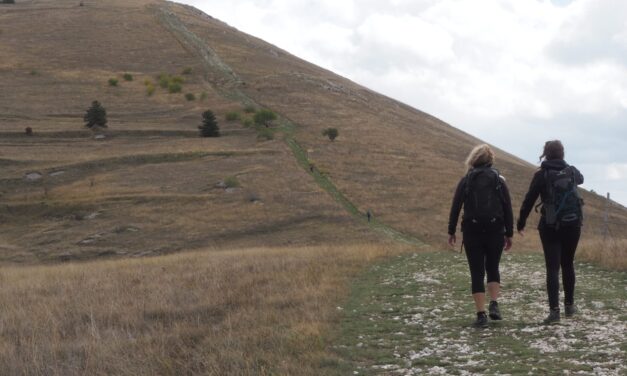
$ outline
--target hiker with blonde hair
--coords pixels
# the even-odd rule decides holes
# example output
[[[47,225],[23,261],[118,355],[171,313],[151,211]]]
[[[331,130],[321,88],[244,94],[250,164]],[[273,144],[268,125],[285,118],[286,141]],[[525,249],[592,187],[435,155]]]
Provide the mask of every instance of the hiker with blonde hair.
[[[508,250],[512,247],[513,225],[513,218],[510,195],[505,180],[493,166],[495,154],[487,144],[475,146],[466,160],[467,173],[460,181],[455,192],[451,207],[448,230],[449,238],[448,243],[452,248],[456,242],[456,229],[460,212],[464,208],[461,225],[463,236],[462,245],[465,249],[470,270],[472,293],[476,309],[477,317],[473,325],[477,327],[488,327],[488,316],[485,311],[485,290],[484,279],[487,273],[488,292],[490,296],[489,317],[493,320],[502,320],[497,300],[500,294],[500,279],[499,264],[503,250]]]

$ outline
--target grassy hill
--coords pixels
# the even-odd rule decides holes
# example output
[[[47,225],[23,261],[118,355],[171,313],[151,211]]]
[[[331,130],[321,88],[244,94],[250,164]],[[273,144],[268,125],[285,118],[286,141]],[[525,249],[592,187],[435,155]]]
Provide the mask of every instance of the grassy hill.
[[[85,1],[83,7],[76,1],[26,1],[0,7],[0,78],[4,89],[0,95],[0,142],[1,258],[6,261],[29,262],[90,258],[95,256],[160,254],[207,246],[315,244],[329,242],[376,241],[381,238],[321,187],[321,183],[305,166],[315,165],[315,171],[342,194],[358,216],[370,208],[376,220],[411,237],[437,245],[443,241],[451,192],[464,170],[461,161],[478,140],[430,116],[299,59],[187,6],[155,1]],[[508,181],[518,208],[534,167],[500,150],[497,165]],[[271,109],[281,115],[274,127],[274,140],[260,139],[257,131],[245,126],[246,106]],[[95,98],[103,103],[110,117],[105,140],[97,140],[82,125],[83,112]],[[201,112],[211,108],[218,116],[224,137],[204,140],[196,136]],[[604,203],[598,196],[586,192],[587,237],[599,232]],[[627,211],[622,207],[612,206],[613,235],[624,233]],[[183,80],[181,93],[172,93],[158,84],[165,74]],[[214,186],[228,177],[236,177],[241,186],[228,191]],[[341,132],[335,143],[320,135],[330,125]],[[240,121],[224,121],[226,112],[239,112]],[[533,235],[521,246],[535,249],[538,240]],[[23,134],[26,127],[34,129],[32,138]],[[41,174],[41,179],[28,180],[31,173]],[[109,84],[111,78],[119,80],[116,87]],[[194,94],[195,100],[187,100],[184,94]]]
[[[18,0],[16,4],[0,4],[0,261],[1,301],[8,302],[0,314],[0,374],[101,374],[144,375],[163,374],[317,374],[345,369],[353,357],[364,365],[381,365],[358,350],[341,360],[330,343],[340,324],[344,303],[378,310],[359,298],[370,294],[352,283],[400,253],[404,279],[427,264],[420,261],[435,257],[443,271],[454,261],[444,253],[402,261],[417,248],[444,248],[448,210],[454,187],[464,171],[464,157],[480,140],[420,111],[372,91],[237,30],[193,8],[161,1]],[[600,233],[605,200],[585,191],[587,217],[580,256],[624,271],[627,209],[614,203],[610,207],[610,241],[604,241]],[[497,166],[507,178],[517,211],[535,167],[499,149]],[[95,131],[84,128],[82,116],[93,100],[99,100],[108,111],[109,128]],[[199,138],[200,113],[210,109],[216,113],[223,137]],[[255,110],[271,109],[279,115],[269,128],[251,125]],[[538,251],[538,238],[532,230],[526,238],[515,238],[515,251]],[[332,143],[320,133],[327,127],[337,127],[341,135]],[[451,280],[463,281],[463,263],[452,267]],[[533,256],[523,270],[543,268],[538,257]],[[611,285],[607,297],[625,294]],[[374,213],[374,221],[366,222],[365,211]],[[235,120],[226,121],[228,113],[237,113]],[[455,297],[464,295],[461,281]],[[360,329],[370,325],[365,321],[356,321]],[[352,342],[356,338],[340,337],[335,340]]]

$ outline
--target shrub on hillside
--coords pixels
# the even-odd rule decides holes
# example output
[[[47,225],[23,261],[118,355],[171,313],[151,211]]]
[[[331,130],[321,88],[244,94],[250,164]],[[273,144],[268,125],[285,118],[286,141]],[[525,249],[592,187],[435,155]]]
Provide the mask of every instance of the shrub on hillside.
[[[15,0],[3,0],[3,2],[1,3],[8,4],[15,4]]]
[[[253,125],[253,121],[250,119],[245,119],[243,122],[244,127],[249,127]]]
[[[235,176],[229,176],[223,180],[227,188],[236,188],[240,186],[240,182],[238,180]]]
[[[123,79],[126,81],[133,81],[133,77],[132,74],[126,73],[123,75]]]
[[[187,67],[183,69],[182,74],[184,75],[188,75],[192,73],[192,69],[191,67]]]
[[[274,138],[274,134],[272,130],[267,128],[263,128],[259,130],[257,138],[260,140],[273,140]]]
[[[231,112],[226,113],[225,118],[226,121],[236,121],[240,119],[240,115],[239,113],[235,111],[231,111]]]
[[[202,115],[202,124],[198,127],[200,131],[200,135],[203,137],[219,137],[220,135],[219,131],[219,127],[215,116],[213,112],[207,109]]]
[[[250,105],[249,105],[245,107],[244,110],[245,113],[254,113],[256,112],[256,108],[254,106]]]
[[[184,78],[183,78],[179,76],[171,76],[170,79],[170,83],[178,84],[182,85],[185,81]]]
[[[322,133],[323,136],[327,136],[331,141],[335,141],[334,140],[339,134],[338,130],[335,128],[326,128]]]
[[[208,98],[208,94],[206,92],[202,92],[200,96],[201,101],[202,100],[206,100]]]
[[[154,93],[156,89],[154,85],[152,83],[146,86],[146,92],[147,96],[152,96]]]
[[[157,79],[160,87],[165,89],[168,88],[168,87],[170,83],[170,76],[166,74],[160,74]]]
[[[182,86],[178,83],[171,82],[168,87],[169,94],[170,93],[180,93],[182,90]]]
[[[194,94],[192,93],[187,93],[186,95],[185,93],[185,98],[189,101],[194,101],[196,98]]]
[[[107,122],[106,109],[97,101],[93,101],[91,105],[84,116],[85,126],[92,129],[95,127],[100,127],[107,128]]]
[[[110,78],[108,81],[108,83],[109,85],[114,87],[118,86],[118,81],[119,83],[118,79],[114,78]]]
[[[25,129],[25,133],[27,136],[31,136],[33,135],[33,131],[31,127],[26,127]]]
[[[277,117],[275,113],[269,110],[264,109],[259,111],[254,115],[254,122],[259,125],[263,125],[267,127],[269,127],[272,121],[277,119]]]

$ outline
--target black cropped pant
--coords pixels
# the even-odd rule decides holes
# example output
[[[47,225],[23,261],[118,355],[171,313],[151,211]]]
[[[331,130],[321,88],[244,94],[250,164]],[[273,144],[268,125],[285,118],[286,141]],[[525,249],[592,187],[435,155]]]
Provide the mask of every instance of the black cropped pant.
[[[574,260],[576,250],[579,240],[581,231],[581,227],[563,227],[558,230],[548,227],[543,227],[539,231],[545,257],[546,271],[546,283],[550,309],[559,309],[559,278],[560,266],[562,271],[562,279],[565,298],[564,300],[565,304],[573,304],[574,300],[575,279]]]
[[[504,235],[498,232],[482,233],[467,231],[463,231],[463,238],[464,246],[470,270],[472,285],[472,294],[485,292],[484,279],[487,273],[487,282],[500,282],[500,278],[499,265],[504,245]]]

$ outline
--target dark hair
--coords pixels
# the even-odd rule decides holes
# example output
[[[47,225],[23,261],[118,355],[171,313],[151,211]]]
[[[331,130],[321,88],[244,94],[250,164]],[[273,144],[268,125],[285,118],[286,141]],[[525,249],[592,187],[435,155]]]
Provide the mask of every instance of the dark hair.
[[[564,159],[564,148],[562,143],[558,140],[553,140],[551,141],[547,141],[544,146],[543,153],[540,157],[541,162],[543,159],[548,160]]]

